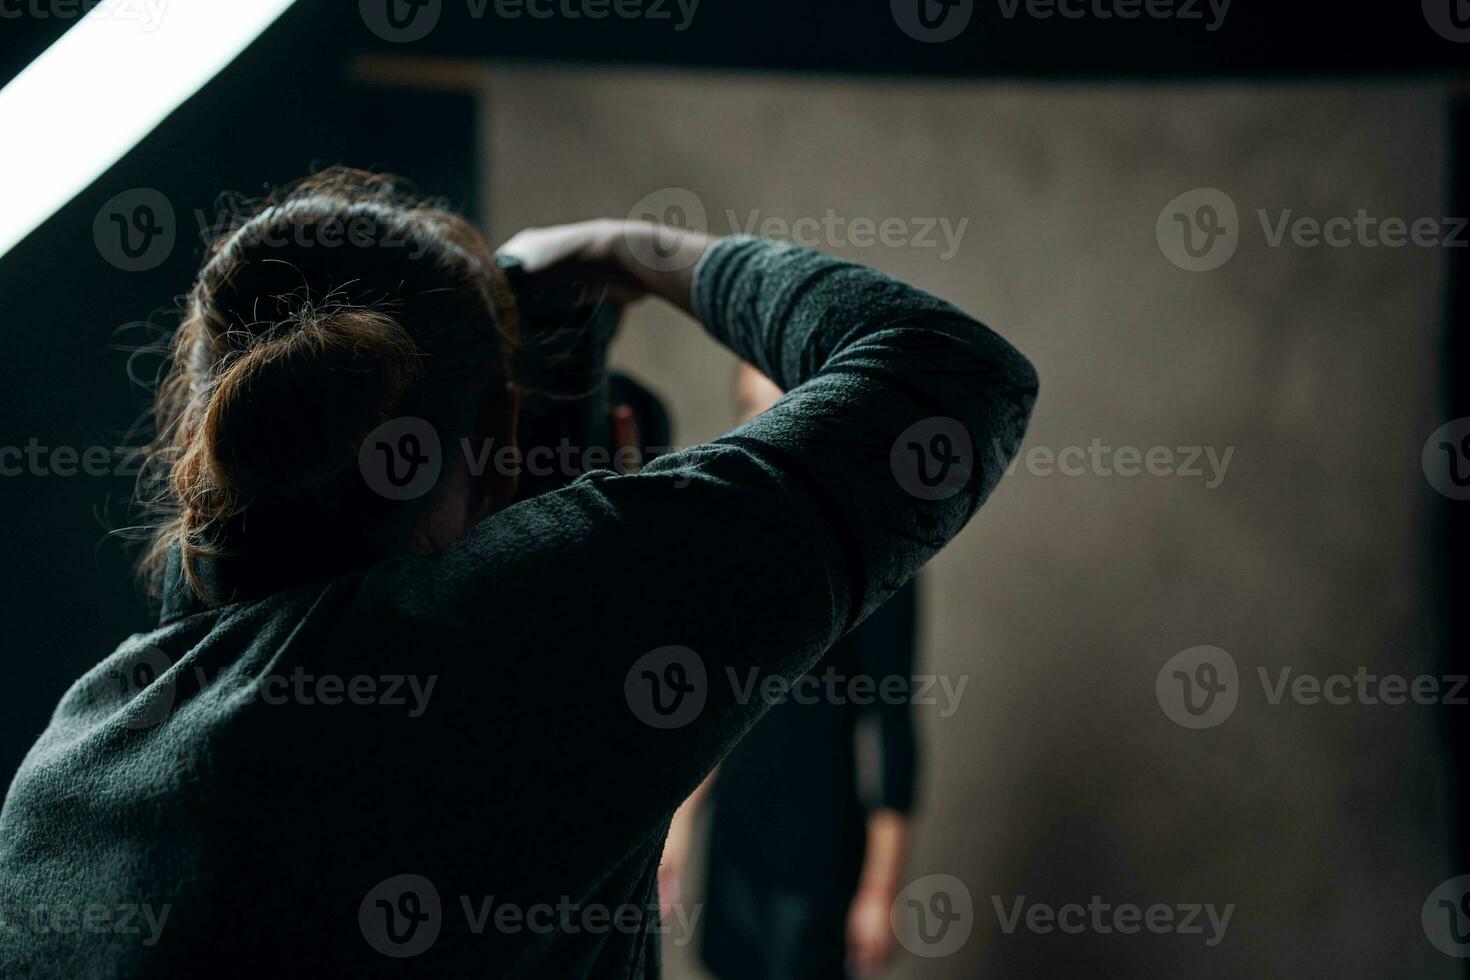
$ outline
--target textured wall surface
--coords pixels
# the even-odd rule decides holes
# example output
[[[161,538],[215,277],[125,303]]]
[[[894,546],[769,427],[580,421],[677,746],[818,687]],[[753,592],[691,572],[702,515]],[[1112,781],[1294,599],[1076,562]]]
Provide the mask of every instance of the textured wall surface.
[[[1022,462],[960,539],[925,571],[923,670],[969,680],[954,714],[918,707],[926,761],[910,876],[955,875],[973,899],[972,935],[957,953],[937,960],[902,953],[893,976],[957,978],[1072,975],[1151,977],[1450,977],[1455,963],[1430,946],[1420,921],[1424,899],[1447,876],[1446,762],[1436,707],[1308,703],[1272,693],[1282,674],[1438,674],[1431,533],[1436,497],[1421,473],[1420,447],[1438,424],[1443,249],[1272,243],[1261,217],[1444,216],[1442,93],[1418,88],[980,86],[688,74],[548,73],[509,68],[493,76],[483,112],[489,229],[502,239],[521,226],[628,213],[648,194],[661,206],[680,187],[698,198],[715,232],[805,219],[803,241],[904,277],[974,313],[1015,342],[1039,367],[1043,389]],[[618,358],[668,398],[681,444],[718,436],[731,423],[730,359],[674,313],[650,306],[633,312]],[[1222,940],[1204,934],[1040,931],[1002,925],[1022,895],[1026,903],[1234,904]],[[1214,271],[1189,272],[1170,261],[1155,232],[1162,209],[1179,194],[1202,186],[1222,190],[1237,209],[1235,254]],[[1188,730],[1165,714],[1155,682],[1171,656],[1202,644],[1224,649],[1237,669],[1234,713],[1210,727]],[[697,977],[687,950],[669,943],[668,974]],[[888,241],[869,244],[860,218],[890,219]],[[1067,450],[1074,474],[1059,473],[1043,454]],[[1119,475],[1153,450],[1154,474]],[[1195,199],[1177,211],[1203,221]]]

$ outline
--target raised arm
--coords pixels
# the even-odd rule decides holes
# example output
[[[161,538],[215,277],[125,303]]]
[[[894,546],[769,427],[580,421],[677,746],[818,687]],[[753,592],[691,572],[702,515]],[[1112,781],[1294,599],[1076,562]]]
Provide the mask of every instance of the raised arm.
[[[831,534],[844,555],[847,591],[843,629],[851,628],[897,589],[964,526],[993,488],[1019,444],[1037,392],[1037,376],[1028,361],[995,333],[945,302],[872,270],[790,245],[734,237],[715,245],[700,264],[695,296],[696,312],[709,331],[789,392],[776,407],[722,440],[758,455],[802,481],[825,514]]]
[[[444,554],[397,563],[367,576],[361,599],[393,604],[395,592],[411,587],[421,604],[428,580],[443,623],[433,623],[485,652],[454,672],[482,670],[463,684],[443,683],[449,711],[496,713],[500,727],[520,725],[565,741],[569,748],[556,774],[506,774],[554,780],[578,798],[594,799],[609,833],[654,833],[768,706],[767,696],[808,670],[827,648],[905,582],[962,527],[994,487],[1021,440],[1038,385],[1030,363],[997,335],[948,304],[878,272],[790,245],[749,238],[674,240],[689,264],[640,261],[637,228],[595,248],[582,242],[582,279],[593,265],[624,299],[650,289],[695,312],[710,334],[789,391],[776,406],[721,439],[665,455],[634,476],[600,472],[498,513]],[[533,275],[538,268],[527,250],[519,255]]]
[[[549,288],[574,280],[604,284],[619,301],[654,294],[694,315],[714,337],[789,393],[779,405],[716,444],[741,446],[793,475],[809,477],[808,492],[827,502],[834,533],[850,550],[849,628],[904,582],[973,515],[995,484],[1018,446],[1037,393],[1037,377],[1030,363],[1001,337],[949,304],[873,270],[795,246],[746,236],[720,239],[641,222],[602,221],[523,232],[504,246]],[[677,455],[664,460],[661,471],[688,463]]]

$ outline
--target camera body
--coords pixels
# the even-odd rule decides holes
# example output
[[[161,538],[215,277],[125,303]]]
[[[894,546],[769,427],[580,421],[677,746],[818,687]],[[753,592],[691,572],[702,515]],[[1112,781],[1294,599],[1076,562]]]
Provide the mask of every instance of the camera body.
[[[522,463],[516,501],[564,487],[585,473],[597,469],[632,471],[667,449],[671,434],[668,413],[659,397],[628,375],[608,370],[608,350],[621,322],[622,306],[602,296],[590,301],[579,288],[560,294],[530,289],[519,260],[504,255],[495,258],[507,295],[497,299],[502,317],[514,316],[525,368],[517,373],[523,384],[517,435]],[[631,445],[615,437],[614,413],[622,407],[630,411],[635,435]]]

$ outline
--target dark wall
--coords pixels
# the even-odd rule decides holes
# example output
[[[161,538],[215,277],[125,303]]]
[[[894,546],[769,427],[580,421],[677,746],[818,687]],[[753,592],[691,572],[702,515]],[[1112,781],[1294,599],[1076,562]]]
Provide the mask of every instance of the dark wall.
[[[1136,0],[1136,17],[1098,16],[1092,11],[1120,5],[1112,0],[942,0],[950,9],[940,26],[969,18],[953,38],[932,44],[917,40],[896,26],[910,16],[921,0],[682,0],[621,0],[624,9],[644,11],[639,17],[533,17],[526,10],[559,10],[561,0],[421,0],[417,23],[434,24],[422,38],[388,43],[359,24],[342,26],[360,35],[363,42],[386,52],[554,61],[831,71],[876,74],[1074,78],[1251,76],[1308,73],[1440,73],[1465,66],[1470,52],[1430,29],[1429,18],[1444,19],[1454,0],[1432,0],[1360,6],[1244,0],[1216,0],[1219,17],[1204,0]],[[941,0],[926,0],[933,15]]]
[[[153,614],[132,581],[131,568],[136,551],[109,531],[129,526],[130,459],[114,455],[99,475],[88,475],[62,451],[129,445],[128,431],[147,409],[149,392],[128,378],[153,378],[159,359],[129,355],[174,323],[175,298],[187,291],[206,242],[199,229],[222,220],[221,191],[253,196],[327,162],[374,166],[412,175],[419,189],[473,210],[473,105],[470,97],[389,92],[345,84],[340,56],[322,57],[324,24],[319,11],[301,8],[283,22],[90,188],[0,261],[0,330],[6,353],[0,360],[0,447],[47,447],[39,467],[11,455],[0,462],[22,473],[0,476],[0,512],[10,516],[0,574],[6,586],[4,674],[0,703],[0,784],[7,782],[68,684],[112,650],[120,637],[149,625]],[[119,193],[130,204],[149,188],[160,193],[175,213],[159,222],[175,239],[165,254],[142,256],[149,268],[129,272],[108,259],[120,257],[117,238],[93,237],[98,212]],[[45,146],[6,149],[45,153]]]
[[[615,0],[605,0],[605,9],[637,10],[641,16],[569,17],[556,13],[567,0],[415,0],[409,40],[393,39],[368,27],[365,18],[390,0],[302,0],[273,38],[295,30],[305,62],[353,49],[395,54],[614,64],[657,64],[882,74],[1069,78],[1275,76],[1307,73],[1436,75],[1462,70],[1470,60],[1470,46],[1437,34],[1430,20],[1445,21],[1457,0],[1421,0],[1361,6],[1233,0],[1159,0],[942,0],[951,10],[942,23],[965,23],[953,38],[934,44],[914,39],[898,27],[920,0]],[[70,22],[56,18],[0,18],[0,80],[7,79],[43,50]],[[1127,9],[1131,2],[1139,16],[1098,16],[1096,7]],[[278,68],[289,77],[299,75],[304,63],[279,61]],[[394,0],[403,12],[412,0]],[[936,12],[941,0],[926,0]]]

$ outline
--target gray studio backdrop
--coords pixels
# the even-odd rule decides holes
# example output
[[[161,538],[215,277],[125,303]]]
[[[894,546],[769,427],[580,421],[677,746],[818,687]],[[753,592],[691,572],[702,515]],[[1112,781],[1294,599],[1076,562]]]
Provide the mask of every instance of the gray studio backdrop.
[[[1431,531],[1438,498],[1421,471],[1421,447],[1439,424],[1444,248],[1384,245],[1371,226],[1317,245],[1297,218],[1446,216],[1444,92],[1417,87],[992,85],[638,72],[560,72],[496,68],[483,86],[484,197],[490,233],[500,240],[526,225],[698,205],[709,229],[772,231],[904,277],[976,314],[1014,341],[1039,367],[1043,391],[1019,465],[968,530],[924,572],[922,670],[965,685],[957,704],[918,707],[926,764],[909,877],[925,888],[957,878],[971,909],[960,948],[940,958],[911,936],[891,975],[968,979],[1065,974],[1159,977],[1451,977],[1457,964],[1432,946],[1420,916],[1431,890],[1453,874],[1447,836],[1448,759],[1433,706],[1366,704],[1356,680],[1346,704],[1313,703],[1310,677],[1439,673]],[[667,397],[681,444],[717,437],[732,423],[731,360],[676,314],[651,306],[634,312],[617,358]],[[1181,710],[1178,672],[1227,692],[1200,715]],[[669,976],[701,977],[686,937],[668,938]],[[1169,907],[1121,935],[1118,907]],[[1064,933],[1047,915],[1080,903]]]

